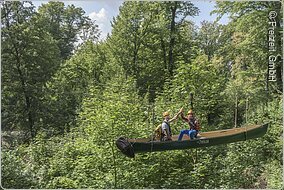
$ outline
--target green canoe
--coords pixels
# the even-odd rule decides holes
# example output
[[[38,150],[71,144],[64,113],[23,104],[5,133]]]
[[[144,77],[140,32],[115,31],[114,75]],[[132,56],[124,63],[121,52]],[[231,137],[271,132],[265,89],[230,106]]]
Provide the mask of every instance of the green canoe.
[[[151,138],[145,138],[129,139],[122,137],[118,138],[116,142],[117,147],[121,150],[122,153],[129,157],[134,158],[135,153],[147,152],[160,151],[170,150],[185,149],[212,146],[222,144],[230,143],[239,141],[243,141],[263,136],[267,132],[268,124],[262,125],[250,125],[239,128],[228,129],[215,131],[203,132],[198,135],[196,139],[190,140],[188,136],[184,134],[182,141],[178,141],[178,135],[174,135],[172,138],[172,141],[151,141]]]

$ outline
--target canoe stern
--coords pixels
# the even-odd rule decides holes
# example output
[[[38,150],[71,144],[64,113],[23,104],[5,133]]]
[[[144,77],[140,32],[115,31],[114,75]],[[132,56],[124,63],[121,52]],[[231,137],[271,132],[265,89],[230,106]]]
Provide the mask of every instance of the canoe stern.
[[[257,128],[253,130],[248,130],[246,133],[246,139],[252,139],[264,136],[266,133],[268,129],[268,125],[269,126],[267,122],[266,124],[264,124]]]

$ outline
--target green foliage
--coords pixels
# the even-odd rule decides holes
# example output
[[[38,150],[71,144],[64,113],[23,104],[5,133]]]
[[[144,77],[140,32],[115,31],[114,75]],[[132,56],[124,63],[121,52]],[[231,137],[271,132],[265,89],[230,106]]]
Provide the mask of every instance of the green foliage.
[[[68,5],[66,8],[63,2],[49,2],[39,7],[37,16],[38,24],[42,26],[45,30],[49,32],[56,41],[60,51],[61,58],[66,59],[70,57],[75,49],[75,46],[78,41],[81,40],[84,42],[88,40],[93,40],[97,39],[98,35],[98,27],[88,16],[84,16],[85,12],[82,8],[76,7],[73,5]]]
[[[267,61],[268,53],[267,38],[269,23],[268,25],[269,20],[268,15],[271,10],[275,11],[280,16],[276,18],[276,22],[280,23],[281,15],[283,15],[281,12],[281,6],[280,2],[232,2],[234,3],[226,2],[217,2],[217,8],[212,12],[219,14],[220,17],[225,14],[229,14],[229,15],[232,20],[226,27],[225,25],[225,31],[230,33],[232,37],[231,41],[228,45],[224,46],[223,55],[224,56],[229,53],[230,58],[235,67],[241,68],[242,70],[249,71],[256,74],[257,79],[262,82],[259,77],[263,80],[266,78],[266,74],[268,65],[268,59]],[[276,36],[275,43],[277,47],[277,52],[275,52],[275,55],[281,54],[283,48],[279,44],[281,35],[276,28]],[[276,63],[277,72],[281,72],[282,68],[282,64],[280,61]],[[282,86],[282,82],[278,81],[277,83],[277,87],[281,92]],[[269,86],[273,86],[270,83]],[[269,81],[265,81],[266,83]]]
[[[219,50],[222,45],[223,42],[221,38],[222,34],[222,26],[214,22],[214,23],[203,21],[201,24],[200,30],[198,33],[197,39],[201,50],[208,56],[208,60],[211,60],[214,54],[216,54],[217,50]]]
[[[283,163],[282,159],[283,131],[282,127],[283,111],[283,102],[278,90],[282,88],[278,84],[266,94],[267,50],[266,46],[267,18],[268,11],[276,7],[274,2],[217,2],[216,11],[219,15],[229,14],[231,19],[227,25],[219,25],[215,22],[202,22],[200,30],[189,20],[190,16],[198,15],[198,9],[190,2],[125,2],[120,8],[119,14],[113,21],[113,31],[105,42],[96,43],[97,27],[88,17],[84,16],[84,11],[72,5],[65,7],[63,2],[50,2],[41,6],[37,11],[29,2],[3,2],[2,7],[2,91],[2,105],[3,147],[1,164],[2,168],[2,186],[6,188],[69,189],[92,188],[96,189],[153,188],[177,189],[252,188],[283,188],[282,175]],[[189,92],[193,93],[193,109],[201,124],[201,132],[232,128],[234,124],[235,108],[238,112],[238,125],[269,123],[269,129],[266,135],[260,138],[248,141],[196,149],[168,151],[136,154],[134,159],[127,158],[116,148],[115,141],[120,136],[131,138],[150,138],[155,127],[163,121],[162,112],[169,111],[172,117],[182,106],[186,112],[190,107]],[[178,133],[189,126],[180,119],[171,124],[173,135]],[[79,34],[83,34],[83,43],[78,46]],[[28,138],[31,132],[34,138]],[[274,85],[269,84],[269,90]]]
[[[59,51],[54,40],[49,33],[37,26],[32,16],[35,14],[32,5],[18,2],[5,2],[3,5],[2,19],[3,17],[2,30],[4,34],[2,37],[2,66],[3,70],[2,75],[2,87],[3,91],[2,95],[3,101],[2,100],[3,118],[2,123],[4,127],[3,130],[22,130],[30,136],[33,137],[38,129],[43,112],[42,100],[44,96],[43,89],[45,84],[55,72],[59,65]]]
[[[179,60],[187,60],[195,54],[190,51],[195,45],[192,34],[196,29],[191,22],[185,21],[186,17],[198,15],[198,9],[190,2],[167,2],[163,3],[135,2],[125,2],[120,9],[120,13],[112,22],[113,29],[112,34],[108,40],[108,43],[115,60],[125,69],[127,76],[131,76],[136,79],[140,94],[143,95],[150,91],[150,101],[153,101],[156,96],[156,92],[161,90],[166,79],[170,78],[172,74],[177,67]]]
[[[89,41],[82,45],[79,51],[70,59],[63,63],[54,76],[47,84],[47,88],[45,90],[46,95],[45,98],[45,106],[48,110],[43,120],[44,126],[46,126],[45,129],[53,131],[55,133],[64,133],[65,130],[70,130],[71,126],[75,125],[76,118],[80,109],[82,100],[86,95],[88,86],[93,83],[100,84],[104,69],[105,62],[107,61],[103,54],[104,50],[97,44]]]
[[[29,172],[25,166],[25,162],[24,161],[19,155],[17,150],[5,150],[1,152],[1,159],[2,157],[1,166],[1,171],[2,187],[7,188],[19,189],[20,188],[29,188],[33,186],[33,182],[32,180],[31,173]]]
[[[283,189],[283,165],[276,161],[272,161],[266,165],[265,166],[265,172],[263,173],[263,177],[266,179],[267,183],[267,187],[273,189]]]
[[[282,101],[276,99],[265,109],[259,107],[257,111],[259,113],[251,118],[253,118],[262,123],[269,122],[269,129],[266,135],[262,138],[256,140],[252,140],[245,142],[229,145],[226,158],[223,160],[226,167],[224,173],[225,183],[223,184],[225,188],[235,188],[239,187],[246,188],[261,188],[265,187],[269,180],[279,180],[280,176],[279,170],[282,166],[282,150],[283,140],[279,137],[283,134],[282,123]],[[271,165],[273,162],[276,174],[272,174],[270,169],[267,168],[267,165]],[[278,182],[275,186],[277,185],[277,189],[281,187],[281,183]]]
[[[202,54],[197,56],[192,62],[191,64],[187,63],[183,64],[177,69],[177,73],[171,83],[167,83],[169,84],[168,88],[166,87],[165,93],[166,99],[162,101],[168,101],[167,99],[171,99],[172,104],[186,109],[190,109],[189,102],[189,94],[191,91],[194,95],[194,109],[197,115],[200,119],[201,124],[205,130],[207,125],[214,126],[215,130],[218,124],[222,126],[222,114],[226,114],[226,110],[221,109],[225,106],[221,106],[226,103],[226,97],[222,93],[225,86],[225,81],[221,73],[215,65],[213,61],[209,61],[206,55]]]

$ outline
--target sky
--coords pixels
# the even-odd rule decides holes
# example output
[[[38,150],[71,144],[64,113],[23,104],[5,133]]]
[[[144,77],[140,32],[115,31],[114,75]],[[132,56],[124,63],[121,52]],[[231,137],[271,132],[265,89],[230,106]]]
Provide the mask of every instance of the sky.
[[[107,35],[107,34],[111,32],[111,24],[112,18],[117,16],[119,12],[119,6],[123,4],[123,0],[88,0],[90,1],[84,0],[79,0],[77,1],[62,1],[66,5],[74,4],[77,7],[81,7],[91,19],[95,20],[98,25],[101,32],[101,39],[105,39]],[[192,0],[193,4],[199,8],[200,10],[199,16],[189,18],[198,26],[200,26],[200,22],[204,20],[210,21],[214,21],[216,19],[217,15],[210,15],[210,11],[214,10],[215,1],[203,0]],[[37,7],[48,2],[49,1],[37,1],[33,0],[33,4]],[[225,24],[228,22],[228,18],[224,17],[218,22],[221,24]]]

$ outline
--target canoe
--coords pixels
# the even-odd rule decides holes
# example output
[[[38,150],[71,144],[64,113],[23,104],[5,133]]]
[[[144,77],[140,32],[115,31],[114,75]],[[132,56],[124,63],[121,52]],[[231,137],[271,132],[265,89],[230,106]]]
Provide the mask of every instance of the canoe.
[[[178,135],[172,135],[172,141],[152,141],[151,138],[138,138],[130,139],[123,137],[117,138],[116,144],[119,150],[124,154],[129,157],[134,158],[136,153],[149,152],[171,150],[176,150],[193,148],[206,147],[222,144],[224,144],[241,141],[245,141],[251,139],[257,138],[262,136],[266,133],[268,128],[268,124],[261,125],[248,125],[243,127],[237,128],[220,130],[207,132],[202,132],[198,135],[196,139],[190,140],[188,136],[184,135],[182,140],[178,142]]]

